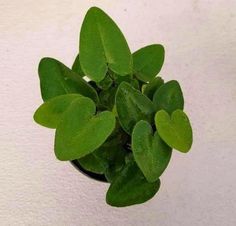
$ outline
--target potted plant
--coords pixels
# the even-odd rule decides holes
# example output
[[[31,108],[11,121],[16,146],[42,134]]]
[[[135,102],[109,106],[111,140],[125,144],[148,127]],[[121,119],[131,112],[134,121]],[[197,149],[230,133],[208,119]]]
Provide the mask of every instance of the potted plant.
[[[166,82],[158,75],[164,62],[164,47],[159,44],[148,45],[131,54],[130,50],[123,34],[111,18],[100,9],[94,6],[88,10],[82,25],[80,34],[79,53],[71,69],[53,58],[44,58],[40,61],[38,70],[42,97],[44,103],[35,111],[34,120],[39,124],[49,128],[56,129],[54,150],[57,158],[62,161],[70,161],[82,172],[95,179],[110,183],[105,200],[109,205],[120,207],[143,203],[153,197],[160,188],[160,178],[169,163],[173,149],[185,153],[189,151],[192,144],[192,129],[187,115],[183,112],[184,100],[179,83],[174,80]]]

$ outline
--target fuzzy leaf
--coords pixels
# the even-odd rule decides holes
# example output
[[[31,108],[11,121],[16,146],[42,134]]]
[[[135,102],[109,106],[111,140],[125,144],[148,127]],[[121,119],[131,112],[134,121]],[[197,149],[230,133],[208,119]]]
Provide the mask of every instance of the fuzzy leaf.
[[[137,164],[143,173],[146,178],[149,182],[154,182],[159,178],[166,168],[170,160],[172,152],[170,147],[165,144],[161,139],[156,130],[153,136],[152,126],[148,122],[141,120],[135,126],[133,130],[132,137],[132,149],[135,160]]]
[[[143,93],[145,95],[151,100],[153,99],[153,96],[156,91],[164,84],[164,80],[160,77],[157,77],[155,78],[147,84],[145,86]]]
[[[92,86],[91,86],[84,80],[70,69],[60,62],[52,58],[44,58],[40,61],[38,70],[40,79],[41,92],[43,100],[46,101],[54,97],[65,94],[74,93],[78,93],[82,95],[90,98],[96,102],[98,102],[98,97],[96,92]]]
[[[171,117],[166,111],[162,110],[156,113],[155,118],[155,123],[160,136],[169,146],[175,149],[185,153],[189,151],[191,147],[192,143],[192,130],[190,122],[186,114],[181,110],[177,110],[172,113]]]
[[[146,121],[152,122],[155,109],[153,103],[144,95],[138,90],[133,87],[129,84],[125,82],[122,82],[118,88],[116,95],[115,101],[116,105],[116,109],[118,114],[119,120],[122,127],[127,133],[131,134],[134,126],[137,122],[143,119],[144,120],[148,120]]]
[[[145,202],[150,199],[156,194],[159,189],[160,185],[160,180],[155,181],[157,182],[150,183],[146,180],[142,173],[137,166],[135,162],[129,162],[123,169],[114,179],[111,184],[107,192],[106,197],[106,201],[109,205],[113,206],[120,207],[128,206]]]
[[[106,153],[107,153],[107,155],[106,159],[108,159],[109,165],[106,170],[105,173],[105,175],[108,181],[111,182],[121,170],[123,167],[125,163],[125,157],[126,153],[127,153],[125,149],[121,146],[115,145],[117,146],[110,146]]]
[[[64,113],[69,107],[70,105],[75,99],[84,97],[78,94],[65,94],[67,95],[62,95],[52,98],[41,105],[36,111],[34,115],[34,120],[39,124],[46,127],[51,128],[56,128],[60,121]]]
[[[179,109],[183,110],[184,106],[184,100],[182,91],[180,86],[178,82],[174,80],[170,81],[161,86],[155,93],[153,99],[153,101],[155,105],[157,110],[161,110],[162,109],[166,111],[170,114],[174,111],[178,109]]]
[[[92,152],[92,153],[89,154],[77,160],[82,167],[86,170],[91,172],[99,174],[103,174],[106,170],[108,166],[108,162],[101,158],[100,158]]]
[[[163,46],[158,44],[153,44],[155,45],[150,45],[140,49],[134,53],[133,54],[133,61],[134,73],[137,78],[144,82],[151,81],[160,71],[162,67],[164,60],[164,48]]]
[[[60,160],[71,160],[78,159],[92,152],[104,143],[115,127],[115,116],[111,112],[105,111],[98,114],[94,115],[96,111],[96,107],[92,100],[88,98],[78,98],[73,102],[64,114],[61,121],[58,126],[56,131],[55,142],[55,151],[56,157]]]

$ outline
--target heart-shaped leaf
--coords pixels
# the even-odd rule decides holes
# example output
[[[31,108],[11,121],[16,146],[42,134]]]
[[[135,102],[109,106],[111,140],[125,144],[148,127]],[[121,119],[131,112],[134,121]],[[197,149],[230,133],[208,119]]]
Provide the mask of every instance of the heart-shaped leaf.
[[[192,130],[189,119],[188,118],[186,114],[181,110],[177,110],[172,113],[171,117],[166,111],[162,110],[156,113],[155,117],[155,121],[156,127],[161,138],[171,147],[175,149],[185,153],[189,151],[191,147],[192,143]]]
[[[155,78],[146,85],[145,86],[143,93],[145,95],[150,99],[152,100],[153,98],[154,93],[164,84],[164,80],[160,77],[157,77]]]
[[[150,81],[159,73],[162,67],[164,60],[164,48],[163,46],[158,44],[153,44],[155,45],[150,45],[140,49],[134,53],[133,54],[133,61],[134,73],[136,77],[145,82]]]
[[[120,173],[115,177],[110,186],[107,192],[106,197],[106,201],[109,205],[113,206],[120,207],[128,206],[145,202],[150,199],[156,194],[159,189],[160,185],[160,179],[152,183],[147,182],[144,176],[137,166],[134,161],[128,163]]]
[[[108,68],[120,75],[126,75],[132,73],[132,56],[130,50],[126,41],[123,35],[118,27],[111,18],[100,9],[96,7],[91,7],[88,11],[86,15],[81,28],[80,37],[80,61],[82,69],[89,78],[97,82],[101,81],[105,76],[107,72]]]
[[[115,127],[115,116],[111,112],[105,111],[98,114],[94,115],[96,111],[96,107],[92,100],[88,98],[79,98],[72,102],[70,106],[64,114],[61,121],[57,127],[55,139],[55,151],[56,157],[60,160],[71,160],[78,159],[92,152],[104,143],[104,142],[112,132]]]
[[[152,122],[154,113],[155,112],[155,108],[152,102],[144,95],[138,90],[133,87],[129,84],[125,82],[122,82],[118,88],[115,100],[117,113],[119,118],[120,123],[123,129],[129,134],[131,134],[133,128],[136,123],[141,120],[148,120],[146,121]]]
[[[166,168],[170,160],[172,152],[171,148],[164,143],[161,139],[156,130],[153,136],[152,126],[148,122],[141,120],[135,126],[132,133],[132,149],[134,157],[139,167],[148,181],[153,182],[159,178]]]
[[[72,71],[73,71],[79,75],[79,76],[84,77],[85,75],[83,71],[82,70],[80,63],[79,54],[78,54],[72,66]]]
[[[65,94],[67,95],[62,95],[52,98],[41,105],[36,111],[34,115],[34,120],[39,124],[46,127],[51,128],[56,128],[62,117],[64,113],[75,99],[84,97],[78,94]]]
[[[174,80],[170,81],[161,86],[155,93],[153,99],[153,101],[155,105],[157,110],[161,110],[162,109],[166,111],[170,114],[174,111],[178,109],[179,109],[183,110],[184,104],[184,100],[182,91],[180,86],[178,82]]]
[[[54,97],[65,94],[72,93],[78,93],[82,95],[90,98],[96,102],[98,102],[98,98],[97,93],[92,86],[89,85],[86,81],[60,62],[52,58],[44,58],[40,61],[38,71],[40,79],[41,92],[43,100],[46,101]]]

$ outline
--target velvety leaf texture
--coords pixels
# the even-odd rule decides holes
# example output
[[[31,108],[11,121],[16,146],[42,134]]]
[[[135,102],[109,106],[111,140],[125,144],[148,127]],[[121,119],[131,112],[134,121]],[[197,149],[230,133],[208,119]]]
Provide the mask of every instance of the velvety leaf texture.
[[[156,194],[159,189],[160,185],[160,179],[152,183],[147,182],[147,181],[137,166],[135,162],[129,162],[120,173],[112,182],[107,192],[106,197],[106,201],[109,205],[118,207],[122,207],[142,203],[152,198]]]
[[[132,135],[132,148],[134,157],[139,167],[149,182],[154,182],[159,178],[166,168],[170,160],[172,152],[171,148],[164,143],[161,139],[157,132],[157,130],[153,135],[152,127],[148,122],[144,121],[139,121],[135,126]]]
[[[172,113],[171,117],[166,111],[162,110],[156,113],[155,118],[155,123],[158,131],[162,139],[171,147],[175,149],[185,153],[189,151],[191,147],[192,143],[192,130],[189,119],[188,118],[186,114],[181,110],[177,110]]]
[[[143,93],[145,95],[150,99],[152,100],[153,98],[153,96],[158,89],[164,84],[164,80],[160,77],[157,77],[155,78],[147,84],[145,86]]]
[[[158,44],[153,44],[155,45],[151,45],[144,47],[133,53],[133,63],[134,73],[136,77],[145,82],[150,81],[159,73],[162,67],[164,60],[164,48],[163,46]]]
[[[114,181],[113,180],[119,173],[123,167],[125,163],[125,160],[126,152],[122,146],[110,146],[109,149],[110,149],[107,153],[109,156],[107,158],[109,162],[109,165],[107,169],[106,170],[105,175],[108,181],[110,182]]]
[[[193,136],[191,125],[187,116],[183,111],[184,105],[183,93],[178,82],[174,80],[166,82],[159,76],[165,57],[164,47],[160,44],[154,44],[143,47],[132,54],[124,36],[114,21],[103,11],[95,6],[87,11],[80,30],[79,47],[73,65],[69,68],[58,60],[47,57],[40,60],[38,71],[42,98],[44,102],[34,113],[34,121],[43,126],[55,129],[54,152],[57,159],[63,161],[71,161],[72,165],[84,174],[93,179],[109,183],[110,185],[106,195],[106,202],[110,205],[116,207],[124,207],[145,202],[152,198],[158,191],[160,187],[160,179],[169,164],[172,154],[172,148],[184,153],[189,151],[192,145]],[[68,44],[66,42],[62,48]]]
[[[64,113],[69,107],[72,102],[76,99],[82,97],[81,95],[77,94],[68,94],[64,95],[61,95],[53,98],[47,101],[40,106],[36,111],[34,115],[34,120],[39,124],[46,127],[51,128],[56,128],[60,121]]]
[[[63,116],[63,117],[57,128],[55,138],[55,154],[59,160],[71,160],[78,159],[92,152],[104,143],[104,142],[112,132],[115,127],[115,116],[111,112],[105,111],[98,114],[94,116],[96,108],[94,103],[88,98],[79,98],[74,101],[70,106]]]
[[[153,99],[153,101],[155,105],[157,110],[161,110],[162,109],[166,111],[170,114],[174,111],[178,109],[179,109],[183,110],[184,106],[184,100],[182,91],[180,86],[178,82],[174,80],[170,81],[161,86],[155,93]]]
[[[132,73],[132,56],[129,49],[128,45],[123,35],[118,27],[111,18],[100,9],[93,6],[87,13],[83,22],[80,34],[80,62],[82,69],[89,78],[97,82],[101,81],[105,76],[108,70],[108,68],[120,75],[126,75]]]
[[[46,101],[54,97],[65,94],[72,93],[78,93],[82,95],[90,98],[96,102],[98,102],[98,97],[96,91],[84,80],[70,69],[60,62],[52,58],[44,58],[40,61],[38,71],[40,79],[41,92],[43,100]]]
[[[99,174],[103,174],[106,170],[108,166],[108,162],[101,158],[100,158],[93,153],[95,152],[92,152],[92,153],[85,156],[77,160],[82,167],[87,170],[91,172]]]
[[[138,90],[133,87],[129,84],[125,82],[122,82],[119,87],[116,94],[116,108],[118,115],[120,123],[123,128],[127,133],[131,134],[134,126],[137,122],[143,119],[144,120],[148,120],[146,121],[152,122],[155,110],[153,103],[144,95]]]

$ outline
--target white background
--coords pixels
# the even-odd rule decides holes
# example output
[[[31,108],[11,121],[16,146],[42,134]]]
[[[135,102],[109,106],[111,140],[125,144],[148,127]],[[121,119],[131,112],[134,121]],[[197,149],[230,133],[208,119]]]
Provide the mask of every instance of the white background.
[[[149,0],[121,0],[117,1],[107,0],[94,1],[64,0],[27,0],[0,0],[0,161],[0,225],[43,225],[62,226],[84,225],[99,226],[112,225],[185,226],[236,226],[236,221],[236,62],[236,0]],[[144,204],[125,208],[113,208],[105,204],[105,195],[108,185],[91,180],[80,174],[68,162],[60,162],[55,159],[53,151],[53,143],[54,131],[36,125],[32,119],[33,112],[41,103],[37,66],[40,59],[45,56],[55,57],[70,66],[78,51],[78,35],[83,18],[88,8],[95,5],[101,7],[117,22],[129,42],[131,50],[134,51],[143,46],[154,43],[162,43],[166,50],[166,60],[161,74],[165,80],[176,79],[181,83],[186,101],[185,109],[191,119],[194,132],[194,142],[191,152],[185,155],[175,151],[171,163],[162,178],[162,185],[158,194],[150,201]]]

